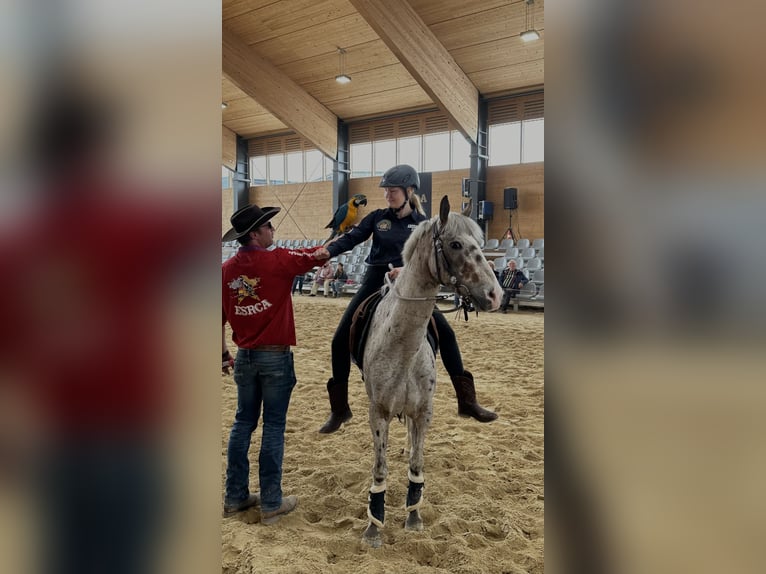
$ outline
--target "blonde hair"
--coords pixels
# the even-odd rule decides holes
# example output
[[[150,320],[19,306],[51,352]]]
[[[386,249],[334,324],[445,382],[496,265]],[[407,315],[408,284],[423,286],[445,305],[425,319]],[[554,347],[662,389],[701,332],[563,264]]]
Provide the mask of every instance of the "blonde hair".
[[[426,215],[422,207],[417,189],[411,188],[415,190],[410,194],[409,201],[410,205],[414,211],[416,211],[422,215]]]

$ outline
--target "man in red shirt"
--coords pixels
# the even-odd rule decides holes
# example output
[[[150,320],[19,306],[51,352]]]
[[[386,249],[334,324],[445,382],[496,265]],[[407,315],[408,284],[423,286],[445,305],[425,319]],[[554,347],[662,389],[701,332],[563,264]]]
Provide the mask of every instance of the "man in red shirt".
[[[236,211],[231,218],[232,228],[222,237],[223,242],[237,239],[241,246],[236,255],[222,265],[223,367],[233,365],[238,394],[237,410],[229,439],[224,516],[228,516],[260,503],[262,524],[273,524],[297,506],[297,496],[282,496],[281,482],[286,416],[293,387],[296,383],[293,358],[290,348],[296,341],[291,292],[294,276],[310,271],[322,256],[315,254],[316,248],[292,250],[278,248],[269,250],[274,241],[274,229],[270,221],[281,209],[251,205]],[[259,458],[260,495],[249,493],[249,469],[248,452],[252,434],[256,428],[263,405],[263,433]],[[234,360],[226,349],[225,322],[230,324],[238,350]]]

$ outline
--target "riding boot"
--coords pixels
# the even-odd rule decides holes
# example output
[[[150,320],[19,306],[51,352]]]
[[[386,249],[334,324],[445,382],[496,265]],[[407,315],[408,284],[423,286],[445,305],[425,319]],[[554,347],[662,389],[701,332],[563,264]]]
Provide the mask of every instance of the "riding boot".
[[[335,382],[333,378],[330,378],[327,383],[327,388],[331,406],[331,415],[323,426],[319,429],[319,433],[327,434],[335,432],[340,428],[341,424],[346,422],[352,418],[352,414],[348,402],[348,383],[343,384]]]
[[[466,370],[459,376],[451,376],[451,380],[458,400],[458,415],[464,417],[472,417],[481,422],[489,422],[497,419],[497,414],[485,409],[477,403],[473,374]]]

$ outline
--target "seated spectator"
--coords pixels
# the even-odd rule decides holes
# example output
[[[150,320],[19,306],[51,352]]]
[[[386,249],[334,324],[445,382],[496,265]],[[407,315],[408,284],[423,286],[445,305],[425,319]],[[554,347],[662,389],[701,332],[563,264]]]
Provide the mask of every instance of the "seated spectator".
[[[311,297],[317,296],[319,285],[323,283],[324,293],[324,297],[328,297],[330,292],[330,284],[334,275],[334,271],[331,264],[328,260],[315,274],[314,281],[310,294]]]
[[[488,260],[487,262],[498,280],[499,282],[500,278],[500,274],[496,269],[494,261]]]
[[[516,297],[522,287],[529,281],[523,273],[516,269],[516,261],[511,258],[501,276],[500,283],[504,289],[504,293],[501,305],[501,309],[503,313],[507,313],[507,309],[511,299]]]
[[[343,287],[348,279],[348,276],[344,269],[343,263],[339,263],[334,275],[333,280],[331,284],[333,295],[335,298],[339,297],[342,292]]]

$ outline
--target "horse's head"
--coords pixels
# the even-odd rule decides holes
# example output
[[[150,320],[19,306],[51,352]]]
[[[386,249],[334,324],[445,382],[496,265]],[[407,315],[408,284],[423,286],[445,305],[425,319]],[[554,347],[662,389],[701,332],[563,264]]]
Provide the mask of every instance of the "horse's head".
[[[430,238],[434,253],[429,262],[430,271],[441,284],[454,288],[460,294],[469,296],[476,306],[480,310],[497,309],[501,301],[502,290],[494,273],[487,262],[481,250],[482,232],[478,225],[467,216],[456,213],[450,213],[449,199],[445,196],[441,199],[439,216],[432,219],[428,226],[422,225],[418,235],[425,235],[430,228]],[[406,261],[414,248],[414,242],[407,242],[404,255]]]

